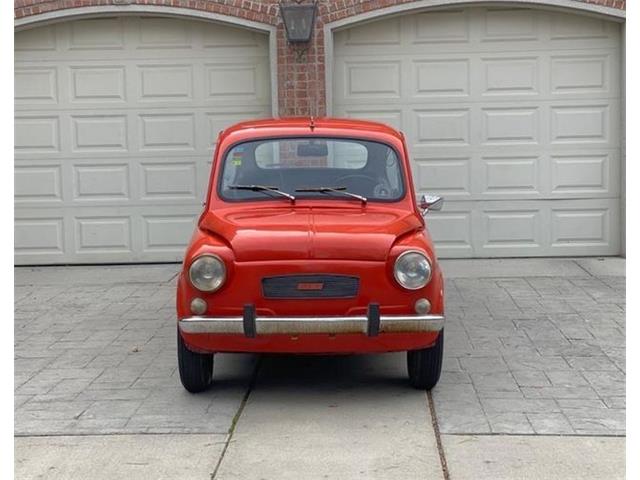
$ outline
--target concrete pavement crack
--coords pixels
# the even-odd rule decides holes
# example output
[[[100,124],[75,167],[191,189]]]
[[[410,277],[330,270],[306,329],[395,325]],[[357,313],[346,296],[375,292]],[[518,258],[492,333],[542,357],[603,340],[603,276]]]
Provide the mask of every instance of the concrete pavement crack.
[[[445,454],[441,439],[441,436],[438,423],[436,414],[434,401],[431,392],[427,391],[426,393],[428,402],[429,409],[431,416],[431,420],[435,438],[443,475],[443,480],[450,480],[449,472]]]
[[[251,377],[247,390],[233,419],[222,451],[214,469],[210,477],[211,480],[215,479],[219,470],[236,428],[238,422],[242,414],[257,380],[258,375],[261,363],[262,357],[259,357]]]

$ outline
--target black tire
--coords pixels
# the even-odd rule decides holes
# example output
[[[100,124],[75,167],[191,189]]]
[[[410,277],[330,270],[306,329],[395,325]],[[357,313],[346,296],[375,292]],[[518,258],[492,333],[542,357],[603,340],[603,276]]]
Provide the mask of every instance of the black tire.
[[[424,349],[409,351],[407,353],[407,363],[409,379],[412,386],[417,389],[431,390],[438,382],[441,374],[444,346],[444,331],[442,330],[433,346]]]
[[[177,331],[177,342],[178,360],[180,379],[182,384],[186,390],[192,393],[198,393],[206,390],[212,384],[213,362],[213,354],[204,354],[193,352],[186,347],[179,330]]]

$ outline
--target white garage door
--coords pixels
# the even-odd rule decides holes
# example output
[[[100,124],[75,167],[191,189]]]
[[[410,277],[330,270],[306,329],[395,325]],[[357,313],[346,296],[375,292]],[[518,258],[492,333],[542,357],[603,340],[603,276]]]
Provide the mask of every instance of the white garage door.
[[[446,198],[444,211],[429,215],[429,224],[441,257],[468,257],[619,254],[620,242],[620,30],[617,24],[590,17],[524,9],[473,8],[462,10],[406,15],[337,32],[334,37],[335,48],[333,114],[383,121],[405,131],[411,151],[416,188],[421,192],[437,192]]]
[[[16,33],[15,40],[15,259],[18,264],[161,261],[180,261],[202,203],[209,175],[212,150],[218,131],[231,123],[248,118],[271,115],[267,35],[211,23],[152,17],[121,17],[68,22]]]

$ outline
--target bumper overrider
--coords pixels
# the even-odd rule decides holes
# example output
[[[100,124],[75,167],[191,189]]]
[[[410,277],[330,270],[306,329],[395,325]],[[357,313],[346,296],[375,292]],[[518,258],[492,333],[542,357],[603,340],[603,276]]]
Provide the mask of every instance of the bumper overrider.
[[[305,334],[350,334],[359,333],[374,337],[381,333],[415,333],[438,332],[444,328],[444,315],[431,314],[393,315],[380,315],[379,304],[370,304],[367,311],[367,315],[353,316],[256,316],[255,306],[251,305],[244,306],[243,316],[227,317],[193,316],[178,320],[179,327],[184,333],[193,334],[239,334],[251,338],[262,335],[288,334],[292,335]]]

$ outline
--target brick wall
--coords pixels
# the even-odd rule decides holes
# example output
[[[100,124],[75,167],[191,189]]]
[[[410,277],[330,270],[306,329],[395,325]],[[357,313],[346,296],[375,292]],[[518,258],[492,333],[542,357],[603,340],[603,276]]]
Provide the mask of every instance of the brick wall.
[[[14,0],[14,15],[16,19],[48,12],[79,7],[137,4],[178,7],[210,12],[277,26],[278,82],[279,103],[278,108],[280,116],[314,115],[318,116],[325,113],[325,67],[323,27],[327,23],[374,10],[400,4],[409,3],[415,0],[319,0],[319,8],[313,40],[306,48],[295,47],[287,44],[283,26],[279,13],[278,0]],[[587,3],[625,10],[627,0],[574,0],[576,4]]]

